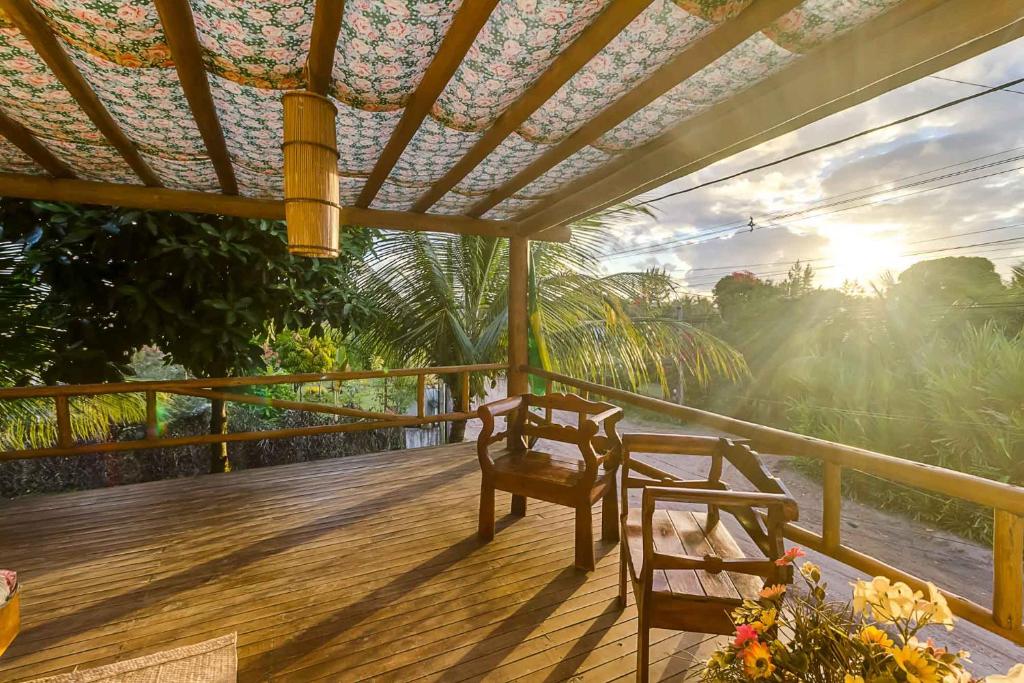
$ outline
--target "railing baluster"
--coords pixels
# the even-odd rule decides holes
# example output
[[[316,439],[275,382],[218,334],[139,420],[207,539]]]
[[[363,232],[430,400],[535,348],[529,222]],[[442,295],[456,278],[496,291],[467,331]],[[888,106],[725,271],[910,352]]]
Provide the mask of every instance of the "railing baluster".
[[[470,412],[470,376],[469,372],[463,372],[461,375],[461,412]]]
[[[157,394],[153,391],[148,391],[145,393],[146,403],[146,413],[145,436],[146,440],[154,440],[158,438],[157,409]]]
[[[993,617],[997,624],[1007,629],[1020,630],[1022,622],[1022,607],[1024,607],[1024,518],[1002,510],[995,510],[994,517],[993,552],[994,568]]]
[[[425,395],[426,389],[426,377],[424,373],[417,376],[417,416],[421,418],[425,417],[426,401]]]
[[[840,525],[842,496],[842,466],[833,462],[825,462],[823,474],[823,512],[822,529],[823,545],[826,553],[831,553],[838,549],[841,542],[841,529]]]
[[[67,395],[59,395],[54,397],[57,423],[57,437],[58,447],[63,448],[70,448],[73,444],[72,433],[70,419],[69,399]]]
[[[552,422],[553,414],[553,409],[550,405],[545,408],[545,422],[550,424]],[[545,383],[545,395],[550,395],[552,392],[552,381],[548,379]]]

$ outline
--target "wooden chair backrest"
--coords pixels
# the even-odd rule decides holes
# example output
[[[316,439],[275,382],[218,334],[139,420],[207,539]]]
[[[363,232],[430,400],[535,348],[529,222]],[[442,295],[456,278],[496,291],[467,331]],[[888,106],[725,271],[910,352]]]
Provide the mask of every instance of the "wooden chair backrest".
[[[579,444],[589,441],[598,452],[608,449],[608,437],[590,433],[584,426],[586,418],[616,408],[612,403],[591,401],[575,394],[553,393],[543,395],[525,394],[523,399],[525,410],[521,410],[517,418],[515,428],[520,434],[528,439],[542,439],[564,443]],[[535,408],[577,413],[577,426],[567,425],[550,422],[528,409]]]

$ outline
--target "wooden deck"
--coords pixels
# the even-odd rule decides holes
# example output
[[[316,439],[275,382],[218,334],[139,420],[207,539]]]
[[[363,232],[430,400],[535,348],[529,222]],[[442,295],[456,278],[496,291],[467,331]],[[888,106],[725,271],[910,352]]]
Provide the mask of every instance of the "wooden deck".
[[[475,535],[480,476],[473,445],[402,451],[59,495],[33,497],[3,503],[0,521],[0,564],[19,570],[23,588],[23,630],[0,663],[1,680],[23,680],[143,655],[237,631],[240,680],[445,680],[632,680],[635,662],[636,614],[632,603],[623,611],[616,606],[617,546],[598,546],[598,570],[588,575],[573,569],[573,511],[531,500],[526,518],[507,518],[510,496],[498,492],[498,532],[493,543],[482,545]],[[684,680],[694,653],[705,654],[711,645],[700,635],[655,631],[652,652],[652,680]]]

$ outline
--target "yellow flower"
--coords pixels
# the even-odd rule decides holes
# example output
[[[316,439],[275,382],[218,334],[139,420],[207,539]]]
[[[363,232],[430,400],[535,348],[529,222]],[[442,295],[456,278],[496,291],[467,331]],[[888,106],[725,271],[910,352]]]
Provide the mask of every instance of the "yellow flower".
[[[820,579],[820,570],[818,566],[812,562],[807,561],[800,566],[800,573],[808,580],[816,582]]]
[[[993,675],[989,676],[985,679],[986,683],[1024,683],[1024,664],[1017,664],[1010,669],[1006,675]]]
[[[776,668],[771,659],[770,651],[764,643],[758,642],[752,642],[742,652],[744,671],[749,678],[757,680],[770,678]]]
[[[761,590],[759,594],[761,598],[772,600],[779,598],[786,592],[787,588],[784,584],[777,584],[775,585],[767,586]]]
[[[861,641],[865,644],[878,646],[887,649],[893,647],[893,641],[885,631],[874,626],[870,625],[863,628],[859,635]]]
[[[865,683],[863,676],[857,675],[845,674],[844,679],[844,683]]]
[[[907,644],[899,648],[893,648],[890,653],[899,668],[905,672],[908,683],[941,683],[941,678],[938,673],[938,666],[930,660],[924,651]]]

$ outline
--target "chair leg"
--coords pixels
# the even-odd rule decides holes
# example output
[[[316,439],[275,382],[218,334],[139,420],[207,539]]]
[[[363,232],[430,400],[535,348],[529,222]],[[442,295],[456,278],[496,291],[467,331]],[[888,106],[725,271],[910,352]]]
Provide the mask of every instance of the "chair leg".
[[[648,683],[649,677],[649,656],[650,634],[649,620],[643,605],[638,604],[639,612],[638,627],[637,650],[637,666],[636,677],[637,683]]]
[[[595,557],[594,553],[591,508],[588,504],[584,504],[575,507],[575,566],[586,571],[593,571],[595,567]]]
[[[479,517],[478,534],[479,538],[486,542],[493,539],[495,531],[495,490],[487,481],[483,481],[481,487]]]
[[[618,597],[620,608],[625,608],[627,601],[627,574],[628,572],[626,563],[627,561],[626,551],[627,553],[626,543],[620,544],[619,559],[619,590]]]
[[[511,514],[520,517],[525,517],[527,508],[527,498],[521,495],[513,494],[511,504]]]
[[[619,541],[619,531],[618,498],[616,488],[614,485],[607,488],[602,498],[602,540],[609,543],[614,543]]]

